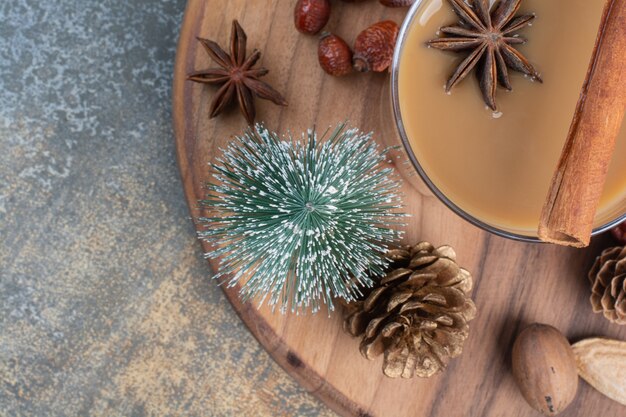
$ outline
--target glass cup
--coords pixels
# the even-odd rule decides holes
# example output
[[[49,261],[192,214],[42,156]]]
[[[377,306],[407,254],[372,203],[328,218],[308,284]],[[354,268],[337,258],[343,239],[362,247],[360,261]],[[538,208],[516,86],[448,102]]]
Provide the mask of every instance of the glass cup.
[[[400,107],[399,74],[402,55],[409,29],[420,16],[426,11],[427,7],[433,0],[417,0],[410,9],[401,28],[395,49],[391,71],[390,97],[391,101],[391,109],[397,132],[404,148],[396,155],[397,158],[406,159],[405,163],[398,164],[400,173],[417,190],[423,189],[423,184],[450,209],[465,220],[480,228],[496,235],[515,240],[527,242],[541,242],[537,236],[523,234],[512,230],[508,230],[488,223],[485,219],[481,219],[470,214],[445,195],[435,183],[431,180],[413,151],[411,144],[404,126],[402,113]],[[592,235],[600,234],[626,220],[626,200],[621,211],[598,227],[594,228]],[[387,99],[382,101],[387,103]],[[415,174],[419,174],[419,179]],[[384,114],[388,114],[385,110]]]

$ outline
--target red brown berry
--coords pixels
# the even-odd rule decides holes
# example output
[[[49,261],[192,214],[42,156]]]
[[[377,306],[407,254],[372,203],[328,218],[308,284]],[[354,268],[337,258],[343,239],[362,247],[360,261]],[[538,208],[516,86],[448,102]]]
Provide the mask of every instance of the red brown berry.
[[[623,222],[617,226],[611,230],[611,231],[613,235],[620,244],[625,245],[626,245],[626,222]]]
[[[334,76],[340,76],[348,74],[352,71],[352,52],[349,46],[343,39],[336,35],[328,33],[324,33],[320,39],[318,47],[318,57],[320,65],[325,72]]]
[[[415,0],[379,0],[381,4],[382,4],[387,7],[406,7],[410,6],[415,3]]]
[[[398,25],[392,21],[381,21],[369,27],[361,32],[357,37],[355,42],[353,62],[354,69],[361,72],[369,72],[367,71],[381,72],[387,69],[391,64],[399,29]]]
[[[298,0],[295,7],[294,16],[295,27],[299,31],[306,34],[317,34],[327,23],[329,19],[331,6],[329,0]]]

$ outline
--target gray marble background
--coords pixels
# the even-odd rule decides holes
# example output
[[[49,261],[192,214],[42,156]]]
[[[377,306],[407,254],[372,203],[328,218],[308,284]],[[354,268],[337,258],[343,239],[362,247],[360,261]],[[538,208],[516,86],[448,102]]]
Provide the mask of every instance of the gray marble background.
[[[266,354],[240,322],[215,283],[211,282],[189,219],[176,166],[171,123],[171,84],[176,42],[185,0],[2,0],[0,10],[0,416],[332,416],[330,412],[302,390]]]

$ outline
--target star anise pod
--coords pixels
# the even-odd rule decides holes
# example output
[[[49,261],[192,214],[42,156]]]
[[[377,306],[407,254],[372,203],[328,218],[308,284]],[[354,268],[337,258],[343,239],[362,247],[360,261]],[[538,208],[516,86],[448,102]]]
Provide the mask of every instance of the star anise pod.
[[[528,61],[514,46],[525,43],[526,39],[519,37],[516,32],[529,25],[535,18],[534,14],[515,16],[520,7],[521,0],[505,0],[497,1],[490,10],[489,0],[447,0],[461,20],[459,24],[443,27],[440,30],[445,36],[427,41],[428,45],[441,50],[456,51],[469,51],[469,55],[459,63],[458,67],[448,80],[445,88],[447,93],[461,81],[476,67],[476,72],[485,103],[493,110],[497,109],[495,97],[498,84],[510,91],[511,87],[508,68],[522,73],[542,83],[540,75]]]
[[[232,101],[236,94],[241,111],[248,122],[252,124],[256,116],[253,94],[260,98],[272,101],[276,104],[284,106],[288,104],[283,96],[269,85],[258,79],[269,72],[266,68],[253,68],[262,54],[256,49],[246,58],[247,35],[237,21],[233,19],[230,44],[230,55],[223,50],[216,42],[202,38],[197,38],[213,61],[217,63],[220,68],[212,68],[196,71],[188,75],[189,80],[201,83],[221,85],[211,104],[210,111],[210,118],[217,116]]]

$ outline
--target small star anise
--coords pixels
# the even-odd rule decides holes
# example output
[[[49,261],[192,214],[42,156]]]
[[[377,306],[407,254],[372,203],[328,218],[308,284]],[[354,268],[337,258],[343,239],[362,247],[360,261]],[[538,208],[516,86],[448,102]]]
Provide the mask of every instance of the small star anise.
[[[260,58],[261,52],[255,49],[246,59],[246,50],[247,36],[238,22],[234,19],[232,26],[230,48],[230,56],[215,42],[207,39],[197,38],[211,58],[221,68],[211,68],[194,72],[188,75],[188,80],[201,83],[221,85],[211,104],[210,111],[210,118],[217,116],[229,103],[233,101],[236,94],[241,111],[248,122],[252,124],[256,116],[253,94],[260,98],[272,101],[276,104],[284,106],[288,104],[283,96],[269,85],[258,79],[269,72],[266,68],[252,68]]]
[[[474,67],[478,68],[476,72],[485,103],[493,110],[497,109],[495,98],[498,83],[507,90],[511,90],[508,68],[522,73],[542,83],[540,75],[522,54],[512,46],[527,42],[514,33],[530,24],[535,19],[535,14],[516,16],[522,0],[505,0],[497,1],[490,10],[489,0],[447,0],[461,20],[459,24],[443,27],[439,30],[446,36],[428,41],[428,45],[441,50],[458,51],[470,51],[469,55],[459,63],[458,67],[448,80],[445,89],[447,93],[468,75]]]

